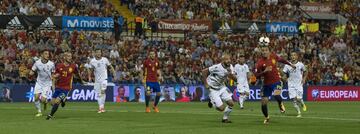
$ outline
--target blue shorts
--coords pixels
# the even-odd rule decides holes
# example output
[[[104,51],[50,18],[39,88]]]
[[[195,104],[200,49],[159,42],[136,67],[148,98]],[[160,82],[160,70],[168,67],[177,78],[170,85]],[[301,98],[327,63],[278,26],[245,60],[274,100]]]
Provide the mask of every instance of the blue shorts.
[[[261,96],[263,97],[267,97],[271,96],[273,91],[276,90],[282,90],[283,87],[282,82],[276,82],[276,83],[268,85],[264,85],[261,92]]]
[[[160,86],[159,82],[146,82],[146,91],[159,92],[161,92],[160,87]]]
[[[65,90],[60,88],[56,88],[54,94],[53,92],[52,98],[58,98],[58,96],[61,100],[65,100],[67,96],[69,91],[67,90]]]

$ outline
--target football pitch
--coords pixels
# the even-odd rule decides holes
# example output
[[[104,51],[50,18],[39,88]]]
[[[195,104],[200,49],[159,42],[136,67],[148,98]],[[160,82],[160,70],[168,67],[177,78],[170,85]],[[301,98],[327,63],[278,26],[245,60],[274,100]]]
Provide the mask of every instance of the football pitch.
[[[207,107],[207,103],[160,103],[160,113],[144,113],[144,103],[106,103],[107,113],[97,114],[97,103],[82,103],[68,102],[65,108],[59,108],[54,120],[45,120],[46,116],[40,117],[35,117],[35,109],[33,103],[0,103],[0,134],[37,134],[41,133],[46,134],[62,134],[66,133],[97,134],[113,134],[117,133],[122,134],[203,134],[232,134],[236,133],[243,134],[283,134],[287,133],[294,134],[348,134],[360,132],[360,102],[306,102],[309,111],[303,113],[303,118],[296,118],[296,113],[291,102],[286,102],[286,115],[281,115],[278,109],[276,102],[271,102],[269,106],[269,112],[271,120],[269,125],[264,125],[260,107],[260,102],[245,102],[246,109],[240,110],[237,104],[229,117],[234,123],[226,124],[221,123],[222,113],[216,111]],[[50,111],[51,107],[50,105],[45,113]]]

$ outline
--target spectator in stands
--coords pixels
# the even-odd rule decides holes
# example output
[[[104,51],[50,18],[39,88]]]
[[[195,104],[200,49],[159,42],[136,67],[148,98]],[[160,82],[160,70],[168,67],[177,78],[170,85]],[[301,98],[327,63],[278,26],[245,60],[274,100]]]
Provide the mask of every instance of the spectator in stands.
[[[334,73],[336,86],[337,85],[343,85],[344,83],[344,79],[343,81],[344,77],[343,68],[339,67],[337,67],[336,70],[335,75]]]
[[[53,15],[59,15],[57,16],[64,15],[72,15],[91,16],[111,16],[114,11],[114,9],[112,5],[104,0],[87,0],[86,2],[84,1],[73,1],[75,2],[69,1],[53,1],[45,3],[45,9],[46,13]],[[60,10],[55,10],[58,9]]]
[[[110,52],[110,59],[118,59],[120,57],[119,54],[117,47],[118,46],[113,46],[111,51]]]
[[[29,82],[28,77],[28,73],[29,75],[30,69],[26,66],[25,62],[26,62],[25,60],[21,62],[19,67],[19,71],[20,83],[27,83]]]
[[[18,74],[17,73],[12,66],[10,67],[9,67],[4,70],[3,77],[5,83],[13,83],[13,84],[17,82],[17,78]]]
[[[354,78],[353,79],[353,85],[358,86],[360,86],[360,67],[358,66],[353,73]]]

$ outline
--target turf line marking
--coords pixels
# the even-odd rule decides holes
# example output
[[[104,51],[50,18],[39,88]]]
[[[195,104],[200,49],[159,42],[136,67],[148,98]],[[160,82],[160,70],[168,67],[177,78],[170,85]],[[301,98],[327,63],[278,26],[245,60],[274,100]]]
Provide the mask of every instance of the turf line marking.
[[[304,117],[299,118],[302,119],[313,119],[330,120],[349,121],[360,121],[360,119],[339,118],[324,117],[306,116]],[[169,112],[159,112],[161,113],[165,113],[169,114],[173,113],[186,114],[197,114],[216,115],[220,114],[220,112],[216,113],[211,113],[203,111],[195,112],[186,112],[173,111]],[[128,113],[134,112],[139,113],[146,113],[143,111],[137,110],[137,111],[119,110],[105,110],[108,112]],[[67,109],[62,109],[60,110],[71,111],[92,111],[96,114],[97,110],[87,109],[78,109],[70,108],[72,109],[65,108]],[[263,117],[263,115],[259,114],[245,114],[237,113],[233,113],[230,115],[244,116]],[[15,107],[17,108],[11,107],[1,107],[0,109],[32,109],[34,108],[26,107]],[[298,118],[294,116],[279,115],[271,115],[271,117],[288,118]]]

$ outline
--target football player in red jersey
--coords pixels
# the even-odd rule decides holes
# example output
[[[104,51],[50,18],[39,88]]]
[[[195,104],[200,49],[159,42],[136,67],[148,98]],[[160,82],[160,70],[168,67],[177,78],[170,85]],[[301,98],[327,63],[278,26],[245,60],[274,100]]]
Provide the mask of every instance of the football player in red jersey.
[[[282,102],[281,93],[282,87],[282,83],[280,79],[280,74],[278,69],[277,68],[277,62],[279,62],[290,65],[291,67],[295,68],[295,66],[293,65],[288,61],[278,56],[274,53],[270,52],[270,48],[268,46],[270,42],[269,38],[267,37],[261,37],[259,41],[259,44],[261,48],[261,52],[262,54],[261,58],[257,60],[255,71],[254,73],[256,77],[260,77],[263,76],[264,82],[261,93],[262,97],[261,103],[262,105],[262,112],[265,117],[264,124],[268,124],[269,120],[267,104],[272,93],[274,90],[274,97],[278,103],[280,110],[281,114],[285,112],[285,107],[283,103]]]
[[[141,75],[143,78],[142,82],[143,82],[145,89],[145,98],[146,108],[145,112],[148,113],[150,112],[149,101],[150,101],[151,93],[151,92],[155,92],[156,94],[155,101],[153,106],[154,112],[158,113],[159,112],[158,105],[160,99],[161,93],[159,81],[163,81],[161,80],[163,79],[161,74],[159,62],[156,58],[156,56],[155,51],[151,51],[149,54],[149,58],[146,59],[143,64],[143,70],[141,74]]]
[[[56,67],[55,72],[53,76],[53,84],[55,84],[55,90],[52,96],[51,105],[52,103],[52,108],[51,112],[47,117],[46,119],[48,120],[53,118],[53,116],[57,110],[60,103],[63,108],[65,105],[66,98],[69,92],[72,88],[73,76],[76,75],[80,78],[81,82],[84,83],[83,79],[81,77],[76,64],[71,63],[72,58],[72,54],[69,52],[64,52],[63,55],[64,58],[62,63],[57,64]]]

